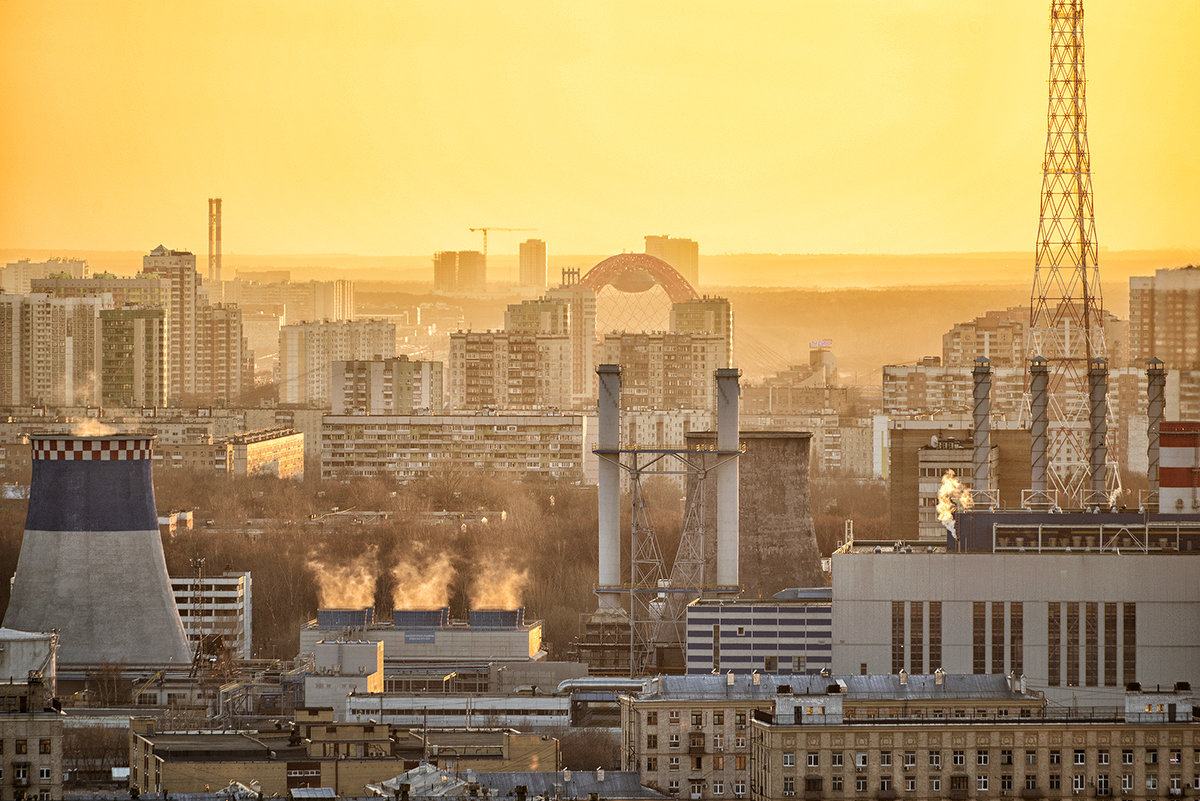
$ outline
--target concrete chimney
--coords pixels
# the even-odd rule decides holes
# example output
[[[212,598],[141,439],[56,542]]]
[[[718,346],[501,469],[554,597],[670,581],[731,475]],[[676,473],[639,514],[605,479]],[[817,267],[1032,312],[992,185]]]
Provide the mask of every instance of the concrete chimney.
[[[1160,427],[1165,415],[1165,399],[1166,373],[1163,360],[1152,358],[1147,363],[1148,421],[1148,433],[1147,444],[1149,489],[1156,494],[1160,489],[1159,475],[1159,437]]]
[[[972,489],[976,491],[990,491],[992,484],[992,478],[990,474],[990,425],[991,403],[992,373],[990,361],[986,356],[980,356],[975,361],[973,372],[974,383],[973,390],[973,468]]]
[[[1048,447],[1047,442],[1048,416],[1048,392],[1049,376],[1047,360],[1039,355],[1031,358],[1030,369],[1031,416],[1031,488],[1033,492],[1045,494],[1047,490]]]
[[[89,436],[31,434],[32,472],[25,530],[4,627],[43,633],[58,629],[61,643],[58,656],[61,663],[188,665],[192,659],[169,580],[159,532],[152,478],[152,434]]]
[[[619,366],[614,364],[601,364],[596,368],[599,379],[598,410],[598,561],[599,609],[621,610],[621,594],[614,589],[620,584],[620,490],[619,443],[621,379]]]
[[[1107,452],[1108,372],[1107,361],[1099,356],[1090,360],[1088,374],[1089,398],[1089,449],[1090,487],[1093,493],[1102,494],[1107,492]]]
[[[739,370],[735,368],[721,368],[716,371],[717,395],[717,450],[721,453],[719,465],[716,469],[717,487],[717,584],[721,587],[733,587],[739,585],[739,463],[736,454],[739,448]]]

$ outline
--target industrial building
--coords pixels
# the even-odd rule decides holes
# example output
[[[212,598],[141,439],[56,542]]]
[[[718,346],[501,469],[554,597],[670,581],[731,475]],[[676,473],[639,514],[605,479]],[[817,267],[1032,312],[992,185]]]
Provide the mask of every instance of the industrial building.
[[[542,648],[542,621],[525,620],[523,608],[512,610],[470,610],[468,621],[450,621],[448,609],[420,610],[395,609],[391,621],[375,622],[372,608],[361,610],[319,610],[317,619],[307,623],[300,629],[300,653],[314,654],[317,642],[330,639],[339,632],[352,631],[359,640],[384,643],[384,658],[389,668],[410,664],[428,664],[485,663],[495,661],[536,661],[546,657]]]
[[[1029,684],[1057,703],[1108,703],[1130,682],[1170,685],[1177,681],[1200,682],[1200,586],[1195,581],[1195,557],[1173,552],[1149,553],[1128,549],[1081,551],[1065,546],[1058,550],[999,551],[995,553],[931,553],[886,549],[878,553],[842,553],[833,556],[833,669],[835,673],[926,673],[939,667],[951,673],[1025,675]]]
[[[787,674],[818,673],[832,668],[832,589],[824,587],[785,590],[772,598],[696,599],[689,604],[687,611],[686,673],[693,674],[727,673],[746,674],[753,672]]]

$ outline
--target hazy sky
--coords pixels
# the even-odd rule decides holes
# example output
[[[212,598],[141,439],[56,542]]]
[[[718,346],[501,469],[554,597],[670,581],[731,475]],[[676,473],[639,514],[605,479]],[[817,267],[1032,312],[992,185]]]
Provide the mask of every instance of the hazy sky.
[[[945,0],[839,0],[764,2],[483,2],[306,2],[75,2],[2,0],[0,18],[0,248],[148,249],[159,243],[204,252],[206,198],[224,198],[225,252],[411,254],[480,246],[468,226],[534,227],[557,253],[601,253],[640,248],[646,232],[696,237],[703,252],[939,252],[1031,249],[1036,229],[1048,75],[1048,3]],[[1200,1],[1090,0],[1087,5],[1088,100],[1098,233],[1102,246],[1117,249],[1199,246]],[[512,252],[521,234],[494,234],[493,252]]]

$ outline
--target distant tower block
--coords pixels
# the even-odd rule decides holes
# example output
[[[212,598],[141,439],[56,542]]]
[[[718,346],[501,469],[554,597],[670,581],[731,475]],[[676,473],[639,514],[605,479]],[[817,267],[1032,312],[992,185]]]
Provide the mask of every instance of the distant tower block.
[[[151,468],[152,435],[128,434],[95,437],[32,434],[32,474],[25,532],[4,626],[23,631],[60,631],[60,663],[189,664],[191,657],[170,584],[158,529]]]
[[[222,211],[222,200],[218,198],[209,198],[208,203],[208,216],[209,220],[208,239],[208,280],[215,286],[219,286],[222,279],[222,223],[221,219]]]

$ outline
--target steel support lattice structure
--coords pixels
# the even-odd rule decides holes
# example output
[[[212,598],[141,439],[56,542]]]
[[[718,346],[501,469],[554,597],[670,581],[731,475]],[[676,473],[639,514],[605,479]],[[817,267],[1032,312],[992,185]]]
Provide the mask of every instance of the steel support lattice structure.
[[[1050,56],[1048,123],[1032,294],[1029,338],[1031,358],[1045,358],[1048,370],[1047,491],[1066,503],[1088,503],[1094,490],[1091,484],[1088,369],[1092,359],[1106,356],[1087,130],[1083,0],[1052,0],[1050,7]],[[1110,443],[1107,454],[1109,490],[1115,489],[1119,474],[1112,464],[1115,453]]]

